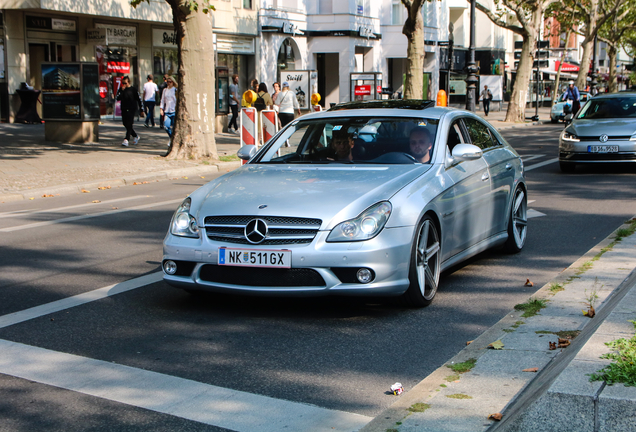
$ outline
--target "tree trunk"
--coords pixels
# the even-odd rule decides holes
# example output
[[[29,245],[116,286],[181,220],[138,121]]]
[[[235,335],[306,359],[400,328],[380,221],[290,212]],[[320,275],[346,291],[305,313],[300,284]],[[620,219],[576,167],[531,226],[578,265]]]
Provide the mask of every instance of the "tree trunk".
[[[608,43],[607,47],[608,47],[607,51],[609,59],[609,93],[618,92],[617,76],[616,72],[617,56],[617,47]]]
[[[587,83],[587,78],[590,67],[590,65],[594,43],[594,37],[588,42],[582,44],[583,50],[582,58],[581,59],[579,72],[577,77],[576,84],[577,88],[581,91],[586,89]]]
[[[404,94],[404,99],[423,99],[423,80],[424,46],[423,23],[421,12],[422,0],[417,0],[410,7],[406,5],[408,13],[408,17],[403,27],[403,33],[407,38],[408,42],[407,49],[407,67]]]
[[[565,42],[565,47],[561,61],[558,68],[555,80],[555,86],[553,94],[553,104],[557,102],[560,95],[559,87],[560,81],[560,77],[563,65],[565,62],[565,54],[567,53],[568,43],[572,32],[570,28],[566,31]]]
[[[218,159],[214,135],[215,109],[215,76],[212,23],[211,17],[203,12],[191,11],[185,5],[185,0],[167,0],[172,8],[174,25],[178,42],[178,81],[176,115],[171,149],[166,158],[171,159],[189,159],[198,160],[202,158]]]

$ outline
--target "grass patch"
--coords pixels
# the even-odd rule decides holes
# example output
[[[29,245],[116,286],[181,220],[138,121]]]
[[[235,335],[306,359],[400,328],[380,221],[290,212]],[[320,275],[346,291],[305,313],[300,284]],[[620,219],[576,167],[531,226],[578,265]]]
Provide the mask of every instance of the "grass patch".
[[[525,324],[525,322],[523,321],[516,321],[514,325],[511,326],[511,327],[516,329],[517,328],[521,325]]]
[[[593,263],[592,261],[588,261],[584,263],[579,267],[577,268],[576,275],[580,275],[591,269],[593,267]]]
[[[416,403],[407,409],[407,410],[411,412],[423,412],[430,408],[430,404],[422,403]]]
[[[525,318],[531,317],[535,315],[542,309],[546,307],[548,301],[541,299],[533,299],[531,298],[528,302],[520,304],[515,305],[513,309],[525,312],[521,316]]]
[[[596,373],[590,375],[590,381],[605,381],[609,385],[617,383],[621,383],[627,386],[636,386],[636,333],[631,339],[621,338],[605,344],[614,352],[602,355],[601,358],[612,360],[612,363]],[[636,329],[636,320],[630,320],[630,321]]]
[[[205,165],[210,165],[210,162],[206,160],[203,160],[201,163]]]
[[[576,279],[581,279],[581,277],[579,276],[571,276],[567,279],[566,283],[569,283]]]
[[[445,384],[441,384],[440,387],[445,388],[447,388],[447,385]]]
[[[565,289],[562,283],[556,283],[554,282],[550,284],[550,285],[549,291],[555,294],[558,292],[566,290]]]
[[[516,330],[514,329],[501,329],[505,332],[508,333],[514,332]]]
[[[580,334],[580,330],[559,331],[557,332],[549,331],[545,330],[541,330],[539,331],[535,331],[535,334],[552,334],[556,335],[560,338],[570,339],[571,340],[575,338]]]
[[[460,376],[457,374],[453,375],[450,375],[444,378],[447,382],[453,382],[460,379]]]
[[[234,154],[230,155],[220,156],[219,158],[221,162],[227,162],[238,161],[240,160],[237,155]]]
[[[387,429],[386,432],[399,432],[399,430],[394,428],[389,428],[391,429]]]
[[[553,332],[551,331],[546,331],[542,330],[540,331],[535,331],[535,334],[553,334]]]
[[[458,393],[458,394],[447,395],[446,397],[454,399],[472,399],[472,397],[468,395]]]
[[[451,364],[453,365],[447,365],[450,369],[457,373],[465,373],[471,370],[475,365],[477,361],[475,358],[471,358],[466,361],[461,363]]]

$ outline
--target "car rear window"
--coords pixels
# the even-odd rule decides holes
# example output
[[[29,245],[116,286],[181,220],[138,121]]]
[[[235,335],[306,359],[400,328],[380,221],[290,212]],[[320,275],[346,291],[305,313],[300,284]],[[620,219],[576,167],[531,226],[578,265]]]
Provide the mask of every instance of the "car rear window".
[[[278,136],[275,141],[268,143],[266,147],[253,162],[260,163],[358,163],[407,164],[420,163],[422,158],[417,158],[410,146],[411,133],[429,135],[431,146],[428,154],[432,155],[437,131],[438,119],[392,117],[348,117],[344,117],[307,120],[299,120],[293,123]],[[343,155],[346,147],[349,156]],[[342,143],[346,140],[347,144]]]
[[[588,119],[611,118],[621,118],[636,117],[636,97],[614,97],[612,98],[608,98],[592,99],[586,104],[578,115],[576,119]]]

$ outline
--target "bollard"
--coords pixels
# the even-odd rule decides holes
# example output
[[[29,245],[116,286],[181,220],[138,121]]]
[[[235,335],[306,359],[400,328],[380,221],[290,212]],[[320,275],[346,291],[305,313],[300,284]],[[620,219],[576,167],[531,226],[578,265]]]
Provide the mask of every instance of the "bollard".
[[[264,110],[260,112],[261,118],[262,130],[263,144],[265,144],[277,133],[278,129],[278,119],[276,111],[272,110]]]
[[[447,105],[447,97],[446,92],[442,89],[443,90],[439,90],[437,94],[437,100],[436,105],[446,107]]]

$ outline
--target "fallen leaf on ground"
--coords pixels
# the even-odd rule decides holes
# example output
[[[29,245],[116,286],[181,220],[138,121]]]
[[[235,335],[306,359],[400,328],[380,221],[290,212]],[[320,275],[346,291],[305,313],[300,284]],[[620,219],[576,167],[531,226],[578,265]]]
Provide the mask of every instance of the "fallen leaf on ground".
[[[118,209],[118,207],[112,207],[113,211],[114,210]]]
[[[43,194],[42,197],[54,197],[54,195],[52,194]]]
[[[138,185],[142,183],[137,182],[133,182],[133,185]]]
[[[593,318],[595,315],[595,309],[592,307],[590,307],[587,311],[583,310],[582,311],[584,316],[588,316],[589,318]]]
[[[564,348],[570,345],[572,343],[567,339],[559,338],[558,341],[558,347],[560,348]]]
[[[504,345],[501,341],[502,340],[498,340],[488,345],[488,347],[494,349],[499,350],[503,349]]]
[[[557,344],[554,342],[549,342],[549,349],[552,350],[556,350],[557,348]]]
[[[534,373],[538,372],[538,367],[534,367],[532,368],[528,368],[521,371],[523,372],[536,372]]]
[[[523,285],[527,287],[531,287],[535,284],[529,280],[530,279],[527,279],[525,285]]]
[[[147,184],[150,182],[146,181],[143,181],[142,184]]]
[[[103,187],[98,187],[98,190],[102,190],[111,189],[111,186],[101,186]]]
[[[473,341],[472,339],[471,341],[467,341],[466,344],[466,345],[470,345]]]
[[[102,201],[98,200],[93,200],[92,203],[99,203]]]
[[[499,421],[502,419],[503,415],[500,413],[496,413],[489,415],[488,419],[490,420]]]
[[[203,179],[205,179],[205,177],[203,176],[199,176]]]
[[[186,176],[182,177],[185,179],[188,179],[188,177]]]
[[[90,193],[90,191],[83,189],[82,188],[81,193]]]
[[[29,200],[34,200],[35,198],[34,197],[30,197]]]

